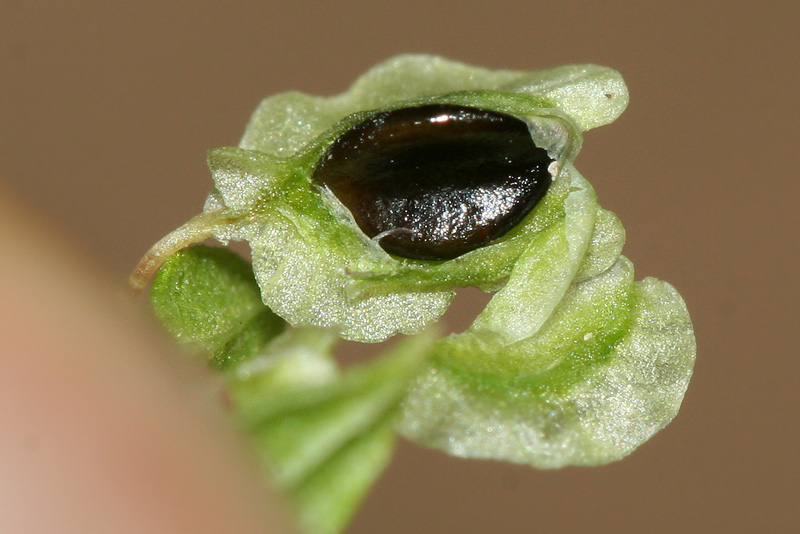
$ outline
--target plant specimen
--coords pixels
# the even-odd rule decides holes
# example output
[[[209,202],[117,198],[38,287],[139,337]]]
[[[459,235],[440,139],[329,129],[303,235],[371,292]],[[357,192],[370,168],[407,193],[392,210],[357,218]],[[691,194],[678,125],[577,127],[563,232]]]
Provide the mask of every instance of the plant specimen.
[[[650,278],[635,282],[632,263],[620,254],[626,234],[617,216],[599,206],[594,190],[573,165],[586,130],[612,122],[628,105],[628,90],[617,71],[594,65],[569,66],[538,72],[492,71],[430,56],[407,55],[393,58],[367,71],[346,93],[326,98],[291,92],[266,98],[255,112],[238,147],[213,149],[207,159],[215,184],[201,214],[165,237],[145,256],[131,280],[139,288],[158,270],[150,297],[157,315],[179,340],[200,345],[228,380],[235,410],[274,480],[291,496],[301,522],[309,532],[338,532],[390,456],[396,434],[461,457],[501,459],[542,468],[602,464],[624,457],[665,425],[676,415],[690,378],[695,355],[694,332],[683,300],[668,283]],[[457,287],[475,286],[494,295],[466,331],[438,338],[429,328],[446,311]],[[358,368],[341,370],[330,353],[337,339],[376,343],[397,334],[415,334],[384,356]],[[253,266],[224,248],[187,247],[208,238],[249,243]]]

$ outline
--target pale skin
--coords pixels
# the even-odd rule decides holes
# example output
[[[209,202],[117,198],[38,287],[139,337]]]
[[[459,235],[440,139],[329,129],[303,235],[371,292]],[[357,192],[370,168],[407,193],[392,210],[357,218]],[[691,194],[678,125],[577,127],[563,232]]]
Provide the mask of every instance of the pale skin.
[[[221,382],[190,356],[182,354],[163,337],[145,311],[146,300],[126,298],[122,289],[124,282],[111,283],[75,253],[67,237],[57,235],[0,188],[0,250],[4,250],[0,268],[0,524],[1,532],[43,532],[118,533],[289,532],[277,498],[268,488],[256,462],[226,409]]]

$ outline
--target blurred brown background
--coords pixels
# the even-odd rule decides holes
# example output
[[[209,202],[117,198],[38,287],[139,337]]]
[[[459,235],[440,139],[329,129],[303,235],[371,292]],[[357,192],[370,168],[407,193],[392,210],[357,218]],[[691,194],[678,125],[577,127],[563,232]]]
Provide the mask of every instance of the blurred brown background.
[[[629,458],[605,467],[544,471],[492,462],[462,461],[405,443],[352,526],[353,533],[616,532],[800,532],[799,412],[797,334],[798,306],[798,81],[800,9],[792,2],[549,2],[498,0],[487,2],[386,1],[314,3],[140,1],[135,3],[3,1],[0,5],[0,172],[9,186],[58,225],[121,282],[149,244],[199,211],[211,183],[205,167],[205,150],[237,143],[251,111],[263,96],[292,88],[322,95],[340,92],[368,66],[399,52],[428,52],[494,68],[536,69],[574,62],[596,62],[620,69],[629,84],[632,105],[616,124],[588,133],[577,166],[597,189],[602,205],[620,215],[629,235],[625,253],[635,262],[639,278],[657,275],[679,288],[694,318],[699,349],[695,375],[678,419]],[[13,251],[5,251],[1,261],[13,261]]]

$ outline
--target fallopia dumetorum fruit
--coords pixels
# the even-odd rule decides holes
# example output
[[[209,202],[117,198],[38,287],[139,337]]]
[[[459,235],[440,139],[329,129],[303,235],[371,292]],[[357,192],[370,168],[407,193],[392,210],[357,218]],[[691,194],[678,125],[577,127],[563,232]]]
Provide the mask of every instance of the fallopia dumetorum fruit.
[[[430,343],[425,363],[409,382],[395,427],[407,438],[460,456],[501,459],[543,467],[600,464],[623,457],[669,422],[676,415],[690,378],[696,347],[690,318],[679,294],[666,282],[649,278],[635,282],[632,262],[620,254],[626,234],[616,215],[600,207],[593,188],[574,166],[585,130],[613,122],[628,105],[628,90],[617,71],[596,65],[575,65],[537,72],[492,71],[430,56],[397,56],[363,74],[346,93],[326,98],[291,91],[265,99],[255,112],[238,147],[213,149],[207,157],[215,184],[202,213],[162,240],[144,259],[134,280],[140,286],[170,253],[206,237],[250,243],[252,267],[264,304],[293,327],[319,327],[352,341],[378,342],[398,333],[413,334],[436,322],[449,305],[457,287],[475,286],[494,295],[467,330]]]

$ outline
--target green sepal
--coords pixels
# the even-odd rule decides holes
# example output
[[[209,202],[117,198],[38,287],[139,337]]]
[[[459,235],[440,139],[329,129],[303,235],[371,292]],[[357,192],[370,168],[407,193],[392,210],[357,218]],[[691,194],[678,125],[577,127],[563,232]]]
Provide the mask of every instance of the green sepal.
[[[231,397],[240,419],[272,479],[289,497],[296,510],[299,521],[310,532],[338,532],[347,522],[361,499],[390,459],[394,444],[393,424],[409,384],[426,365],[431,341],[426,335],[407,339],[390,353],[375,362],[338,374],[330,367],[329,346],[333,338],[329,332],[317,329],[288,330],[276,340],[268,352],[242,365],[230,377]]]
[[[547,70],[533,71],[495,70],[478,67],[436,56],[404,54],[396,56],[373,67],[359,77],[345,93],[330,97],[315,96],[294,91],[275,95],[264,99],[252,116],[240,144],[244,148],[283,157],[287,157],[301,151],[316,137],[322,134],[342,118],[355,113],[387,107],[399,102],[463,91],[497,91],[527,95],[549,102],[572,118],[582,131],[613,122],[627,107],[629,95],[621,75],[613,69],[596,65],[569,65]]]
[[[260,292],[249,263],[235,253],[227,249],[200,245],[179,251],[165,262],[154,279],[150,295],[150,301],[156,315],[167,330],[181,343],[197,345],[209,352],[209,359],[216,368],[225,369],[258,353],[284,328],[284,321],[271,312],[262,302]]]
[[[344,530],[366,494],[390,461],[395,448],[396,434],[391,423],[385,423],[357,436],[338,451],[301,484],[292,490],[290,494],[295,509],[299,510],[298,519],[299,526],[306,532],[317,534],[335,534]]]
[[[486,342],[472,334],[443,339],[427,372],[417,377],[406,400],[398,429],[411,440],[462,457],[499,459],[543,468],[604,464],[624,457],[666,425],[676,415],[692,373],[696,349],[692,325],[682,299],[670,285],[654,278],[631,284],[633,272],[628,261],[621,257],[613,269],[573,287],[561,308],[544,328],[521,347],[504,346],[495,339]],[[512,376],[513,370],[527,369],[527,375]]]
[[[454,288],[474,285],[492,292],[502,286],[526,246],[526,239],[553,221],[547,219],[562,209],[563,188],[570,180],[557,170],[569,167],[580,149],[582,131],[613,121],[628,104],[627,88],[616,70],[592,65],[577,65],[536,72],[484,69],[432,56],[404,55],[378,65],[359,78],[348,91],[333,97],[319,97],[293,92],[266,98],[255,112],[238,148],[217,149],[208,155],[216,187],[209,196],[203,213],[215,219],[214,234],[220,241],[247,240],[253,252],[253,267],[266,305],[294,326],[316,326],[335,329],[344,339],[375,343],[398,333],[413,334],[439,318],[449,306]],[[351,214],[330,192],[311,183],[316,164],[336,138],[374,113],[404,107],[443,103],[470,106],[514,115],[529,123],[534,142],[554,157],[557,180],[537,215],[531,215],[507,235],[488,246],[447,262],[414,261],[390,256],[356,226]]]

